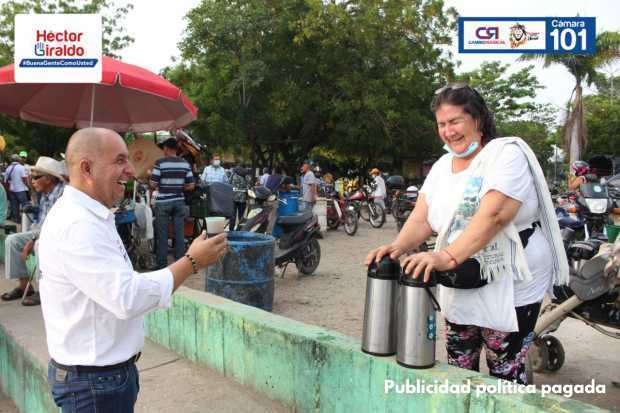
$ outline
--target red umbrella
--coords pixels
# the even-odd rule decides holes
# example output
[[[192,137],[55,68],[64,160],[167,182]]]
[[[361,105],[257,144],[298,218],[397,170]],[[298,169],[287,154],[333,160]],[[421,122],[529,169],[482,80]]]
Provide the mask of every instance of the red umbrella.
[[[102,82],[95,84],[61,83],[15,83],[13,64],[0,68],[0,112],[29,121],[69,128],[82,128],[90,126],[104,127],[120,132],[128,131],[145,132],[183,127],[197,118],[197,109],[180,89],[168,81],[145,69],[104,56],[102,62]]]

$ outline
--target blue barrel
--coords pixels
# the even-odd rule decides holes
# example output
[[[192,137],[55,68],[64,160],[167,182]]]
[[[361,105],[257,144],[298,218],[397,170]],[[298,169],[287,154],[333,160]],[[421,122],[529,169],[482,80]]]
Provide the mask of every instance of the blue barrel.
[[[297,190],[292,190],[287,192],[279,192],[279,199],[278,216],[284,216],[291,215],[297,213],[299,209],[298,205],[299,191]]]
[[[131,223],[136,221],[136,217],[135,212],[134,210],[126,210],[128,211],[119,212],[115,213],[115,224],[117,225],[121,225]]]
[[[228,251],[217,263],[205,269],[205,291],[248,305],[272,312],[274,295],[274,251],[275,241],[272,236],[245,231],[227,232],[228,246]]]

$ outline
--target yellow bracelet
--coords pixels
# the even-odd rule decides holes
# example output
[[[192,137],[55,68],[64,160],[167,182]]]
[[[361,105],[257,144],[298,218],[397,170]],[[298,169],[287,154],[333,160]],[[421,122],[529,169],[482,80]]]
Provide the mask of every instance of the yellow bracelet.
[[[194,274],[198,273],[198,268],[196,260],[190,255],[188,253],[184,255],[188,258],[191,264],[193,271]]]

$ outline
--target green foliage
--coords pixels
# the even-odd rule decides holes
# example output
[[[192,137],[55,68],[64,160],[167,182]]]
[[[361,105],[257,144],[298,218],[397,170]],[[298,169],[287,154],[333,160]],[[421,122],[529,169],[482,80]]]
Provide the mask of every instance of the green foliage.
[[[344,2],[325,2],[318,0],[277,0],[266,3],[247,0],[205,0],[188,14],[186,35],[180,44],[184,62],[165,71],[165,75],[184,89],[200,109],[198,121],[191,124],[193,133],[211,146],[226,147],[250,146],[256,164],[287,163],[289,171],[319,145],[347,157],[359,156],[368,163],[381,156],[424,156],[437,148],[434,122],[428,106],[434,89],[454,72],[450,57],[439,46],[448,43],[455,23],[453,10],[444,11],[443,1],[355,0]]]
[[[584,96],[584,103],[586,110],[586,120],[588,131],[589,140],[585,155],[582,159],[587,159],[594,155],[598,155],[602,154],[620,156],[620,98],[611,99],[605,95]]]
[[[482,63],[479,69],[461,74],[457,77],[458,81],[466,82],[477,89],[485,99],[489,108],[494,114],[498,124],[506,121],[519,119],[537,111],[538,108],[534,101],[537,91],[544,88],[533,73],[533,65],[529,66],[509,75],[507,74],[508,64],[504,65],[497,61]]]
[[[98,13],[102,15],[103,30],[102,37],[103,54],[110,56],[119,57],[114,53],[133,43],[133,38],[127,35],[123,24],[123,20],[127,13],[133,9],[133,5],[128,3],[118,7],[113,0],[22,0],[18,1],[10,0],[0,5],[0,66],[13,62],[14,47],[14,18],[16,14],[25,13]],[[68,138],[71,134],[72,130],[26,122],[0,114],[0,134],[6,135],[8,142],[6,153],[11,153],[24,148],[33,154],[29,159],[35,159],[39,155],[57,155],[64,150]]]
[[[586,110],[583,104],[582,83],[584,82],[590,85],[597,80],[597,69],[614,62],[620,58],[620,31],[607,31],[596,35],[596,54],[526,54],[521,56],[519,60],[542,60],[545,68],[555,63],[563,65],[575,79],[575,85],[573,89],[567,106],[568,113],[564,127],[564,147],[570,158],[570,163],[583,157],[583,151],[587,145]]]

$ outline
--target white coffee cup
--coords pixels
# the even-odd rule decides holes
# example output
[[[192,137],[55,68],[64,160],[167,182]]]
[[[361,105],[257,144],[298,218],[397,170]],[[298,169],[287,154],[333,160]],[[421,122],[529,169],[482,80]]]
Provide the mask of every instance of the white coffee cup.
[[[207,234],[210,236],[216,235],[220,233],[224,232],[226,224],[226,217],[206,217],[206,224]]]

